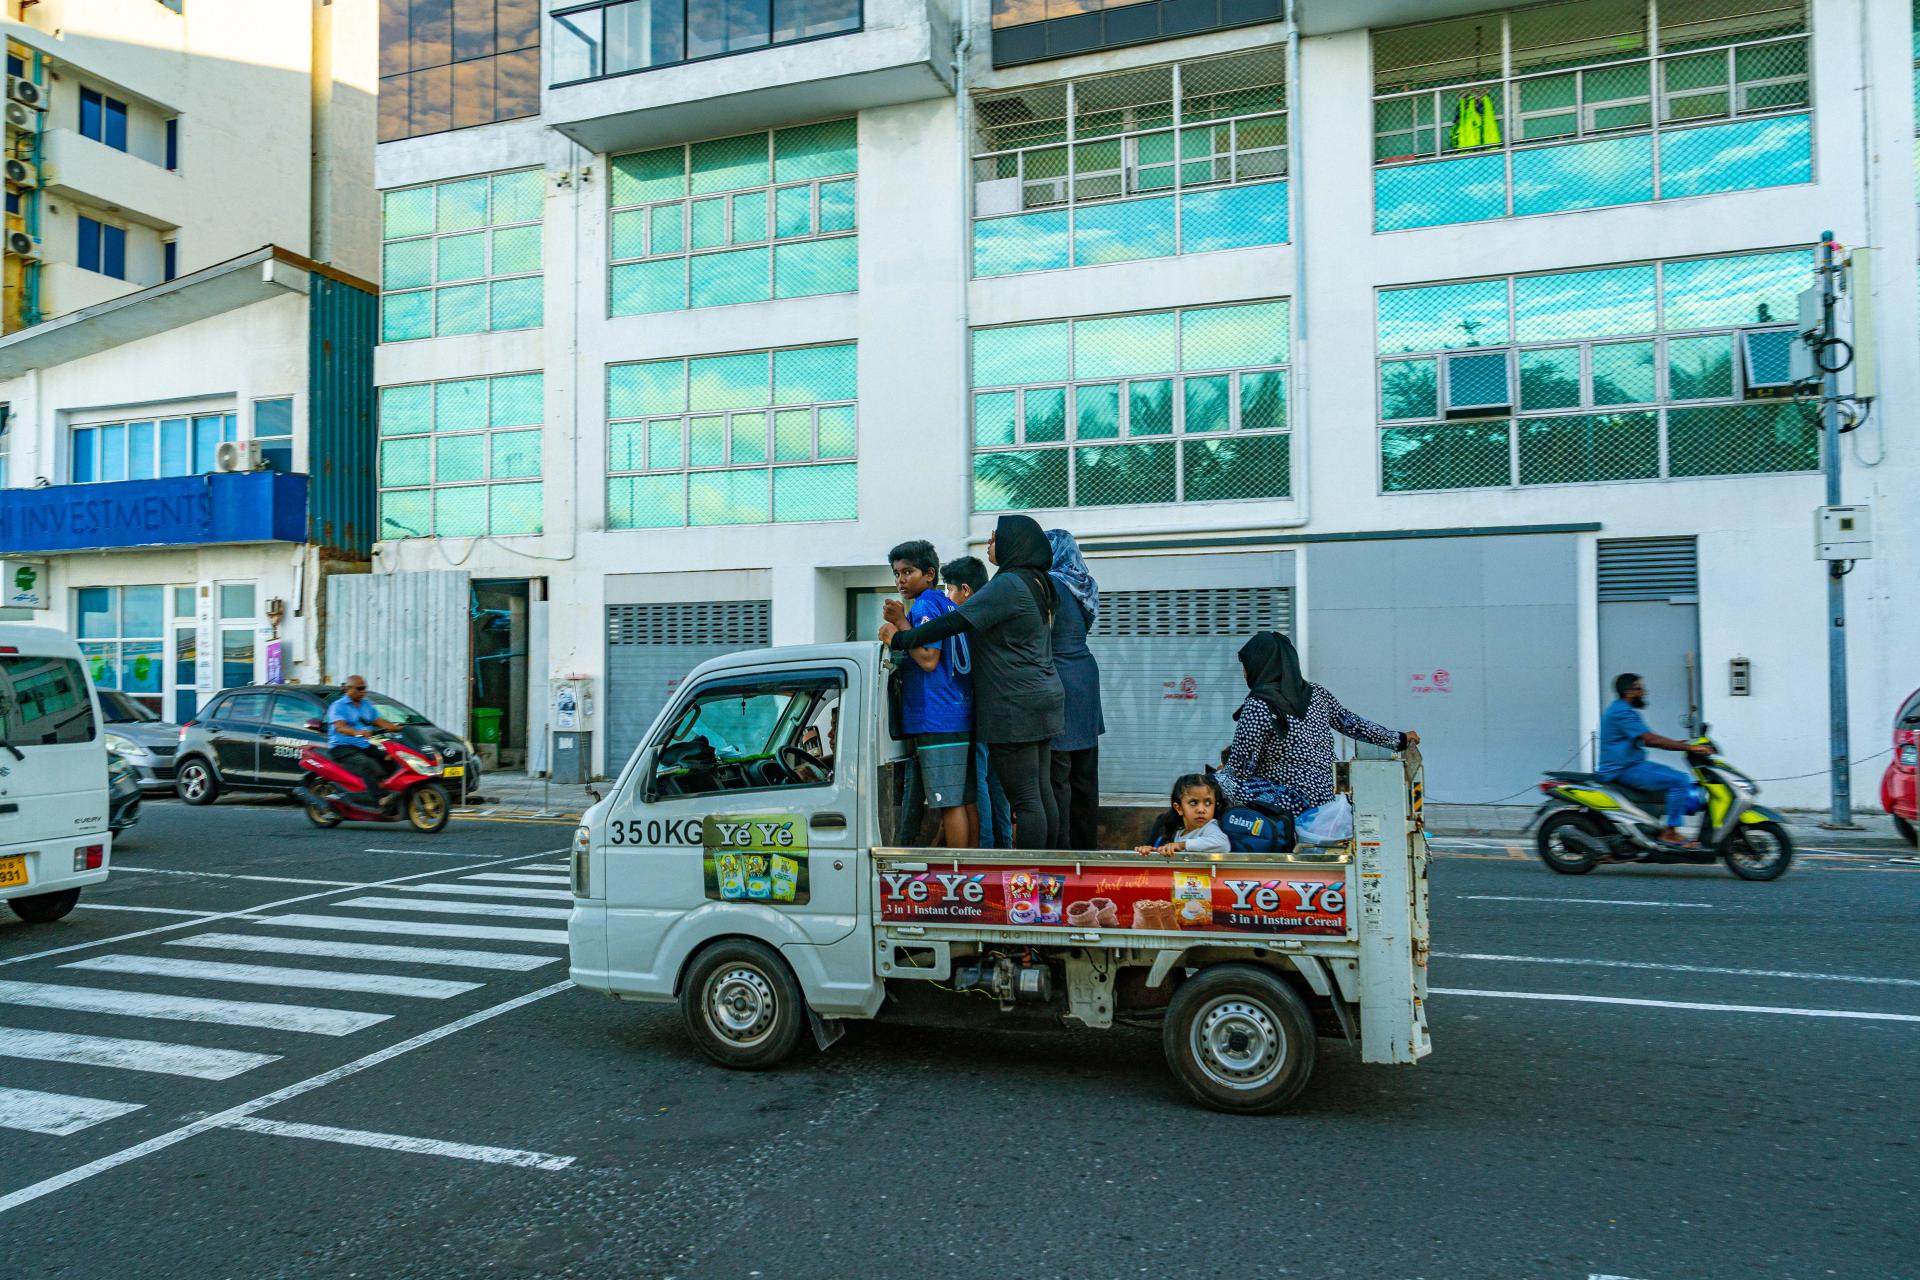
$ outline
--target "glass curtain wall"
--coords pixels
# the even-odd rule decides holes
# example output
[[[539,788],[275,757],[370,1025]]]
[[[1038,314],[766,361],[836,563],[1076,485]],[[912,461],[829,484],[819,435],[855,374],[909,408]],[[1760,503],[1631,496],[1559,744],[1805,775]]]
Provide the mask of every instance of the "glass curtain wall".
[[[379,114],[378,141],[386,142],[538,115],[540,85],[540,0],[380,0]]]

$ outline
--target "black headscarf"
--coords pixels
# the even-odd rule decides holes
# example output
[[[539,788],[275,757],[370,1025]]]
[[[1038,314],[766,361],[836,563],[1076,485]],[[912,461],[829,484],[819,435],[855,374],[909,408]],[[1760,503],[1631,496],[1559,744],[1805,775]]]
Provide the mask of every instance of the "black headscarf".
[[[1261,700],[1281,721],[1305,715],[1311,701],[1311,690],[1301,671],[1298,654],[1290,639],[1278,632],[1264,631],[1254,635],[1238,652],[1249,689],[1249,698]]]
[[[1054,559],[1052,547],[1040,525],[1029,516],[1015,514],[1001,515],[996,525],[994,552],[999,574],[1012,573],[1026,585],[1045,617],[1050,621],[1057,607],[1057,593],[1050,574]]]

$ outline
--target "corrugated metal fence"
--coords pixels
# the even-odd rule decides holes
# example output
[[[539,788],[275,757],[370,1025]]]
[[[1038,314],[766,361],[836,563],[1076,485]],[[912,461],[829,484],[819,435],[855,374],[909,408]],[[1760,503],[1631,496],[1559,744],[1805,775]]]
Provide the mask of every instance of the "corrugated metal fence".
[[[365,676],[373,689],[403,701],[448,731],[466,734],[470,699],[470,589],[468,576],[462,571],[428,571],[407,573],[334,575],[327,579],[327,680],[336,681],[351,673]]]

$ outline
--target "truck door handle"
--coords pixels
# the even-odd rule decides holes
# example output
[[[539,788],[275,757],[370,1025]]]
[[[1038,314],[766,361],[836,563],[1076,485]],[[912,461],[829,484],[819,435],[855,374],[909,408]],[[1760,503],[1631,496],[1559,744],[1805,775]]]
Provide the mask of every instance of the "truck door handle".
[[[847,827],[847,820],[843,814],[832,812],[821,812],[811,815],[809,822],[810,827],[814,829],[826,830],[830,829],[843,830]]]

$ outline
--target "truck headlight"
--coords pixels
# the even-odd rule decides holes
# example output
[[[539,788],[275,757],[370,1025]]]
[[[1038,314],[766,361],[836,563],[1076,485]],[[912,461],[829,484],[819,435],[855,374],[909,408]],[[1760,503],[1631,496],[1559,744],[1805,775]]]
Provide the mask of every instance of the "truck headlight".
[[[590,898],[589,888],[591,835],[590,828],[584,824],[576,827],[572,842],[570,864],[571,889],[575,898]]]

